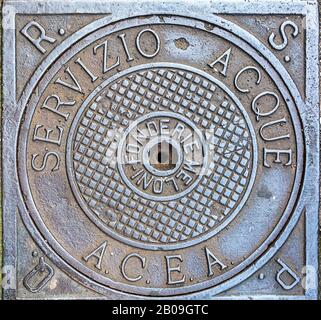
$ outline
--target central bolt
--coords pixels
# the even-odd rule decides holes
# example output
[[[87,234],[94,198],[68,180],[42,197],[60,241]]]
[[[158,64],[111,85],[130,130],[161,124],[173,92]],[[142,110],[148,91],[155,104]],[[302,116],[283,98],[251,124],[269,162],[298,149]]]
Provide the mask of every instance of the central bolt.
[[[165,141],[162,141],[157,144],[151,148],[149,152],[149,156],[150,164],[155,168],[158,170],[165,171],[174,169],[176,165],[178,160],[178,156],[176,148],[174,148],[172,144]]]

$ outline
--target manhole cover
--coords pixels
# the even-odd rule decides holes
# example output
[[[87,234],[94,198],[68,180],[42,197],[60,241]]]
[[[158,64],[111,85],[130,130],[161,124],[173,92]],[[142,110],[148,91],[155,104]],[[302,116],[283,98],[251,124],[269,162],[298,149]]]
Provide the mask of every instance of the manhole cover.
[[[317,44],[314,40],[318,31],[317,5],[310,1],[275,3],[251,1],[238,6],[227,3],[187,4],[178,8],[174,2],[149,4],[125,3],[121,8],[115,3],[72,3],[67,7],[56,1],[45,7],[36,2],[25,5],[8,2],[4,7],[4,100],[3,121],[5,267],[13,266],[18,285],[4,289],[5,298],[79,297],[106,298],[188,297],[209,299],[224,297],[316,298],[318,190],[318,98]]]

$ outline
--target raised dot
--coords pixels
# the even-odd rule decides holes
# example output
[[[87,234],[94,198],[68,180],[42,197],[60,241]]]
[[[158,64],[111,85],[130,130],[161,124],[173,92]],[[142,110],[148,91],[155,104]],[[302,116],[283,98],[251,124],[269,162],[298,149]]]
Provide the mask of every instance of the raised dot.
[[[258,280],[263,280],[265,277],[266,276],[262,273],[260,273],[258,277],[260,279]]]
[[[65,34],[65,30],[62,28],[60,28],[58,32],[59,34],[59,35],[63,36]]]
[[[284,59],[285,62],[290,62],[291,60],[292,59],[288,56],[285,56]]]
[[[33,257],[37,257],[38,256],[38,252],[37,251],[33,251],[32,254]]]

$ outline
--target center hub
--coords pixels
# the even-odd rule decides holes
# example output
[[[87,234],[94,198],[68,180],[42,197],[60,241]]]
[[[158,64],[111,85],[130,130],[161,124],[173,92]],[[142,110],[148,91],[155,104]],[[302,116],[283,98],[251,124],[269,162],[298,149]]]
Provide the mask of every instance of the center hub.
[[[143,152],[143,160],[145,161],[144,166],[153,174],[160,176],[167,176],[176,171],[179,167],[182,161],[182,157],[180,147],[177,143],[170,138],[158,136],[151,140],[146,147]]]
[[[192,122],[180,115],[176,115],[170,112],[154,112],[140,118],[131,125],[125,133],[119,145],[117,158],[118,166],[121,176],[128,186],[136,192],[147,199],[154,200],[163,201],[176,199],[184,195],[194,188],[201,178],[205,168],[207,151],[201,133]]]

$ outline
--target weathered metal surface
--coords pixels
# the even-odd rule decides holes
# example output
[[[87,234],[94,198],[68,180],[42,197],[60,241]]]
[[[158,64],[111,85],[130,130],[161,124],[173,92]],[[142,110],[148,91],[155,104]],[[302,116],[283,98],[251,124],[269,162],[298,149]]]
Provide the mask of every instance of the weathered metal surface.
[[[17,279],[17,286],[4,288],[4,298],[78,298],[136,299],[165,297],[215,299],[235,298],[312,299],[317,298],[317,249],[319,182],[319,139],[318,46],[314,39],[318,36],[317,3],[312,1],[244,1],[193,4],[189,2],[142,3],[126,2],[43,2],[22,3],[7,1],[4,7],[4,119],[3,123],[4,151],[4,264]]]

